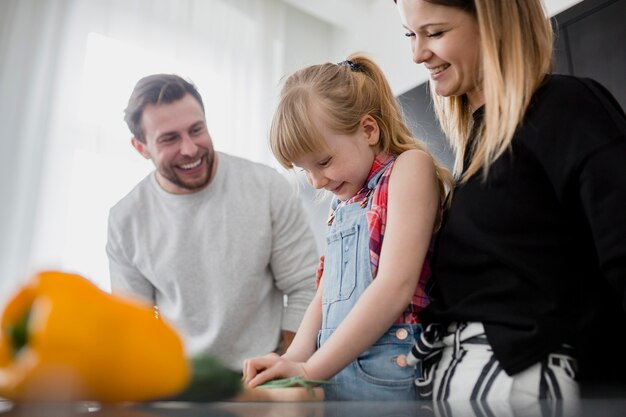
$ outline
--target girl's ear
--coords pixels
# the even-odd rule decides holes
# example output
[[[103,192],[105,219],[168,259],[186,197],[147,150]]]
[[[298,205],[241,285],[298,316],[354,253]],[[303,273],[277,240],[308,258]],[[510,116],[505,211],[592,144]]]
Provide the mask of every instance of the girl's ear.
[[[147,159],[151,159],[151,156],[149,152],[146,147],[146,144],[134,137],[132,137],[131,141],[132,145],[143,157]]]
[[[364,132],[368,142],[368,146],[375,146],[379,144],[380,137],[380,133],[379,126],[376,120],[372,116],[368,114],[361,119],[361,126]]]

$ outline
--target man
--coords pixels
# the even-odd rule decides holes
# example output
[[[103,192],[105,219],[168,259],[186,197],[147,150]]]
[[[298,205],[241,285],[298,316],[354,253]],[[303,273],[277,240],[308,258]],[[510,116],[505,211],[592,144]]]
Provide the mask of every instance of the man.
[[[300,203],[286,180],[276,171],[263,165],[215,151],[207,128],[202,98],[194,85],[176,75],[158,74],[145,77],[136,84],[125,112],[125,120],[133,136],[132,145],[144,157],[152,160],[156,169],[110,210],[106,251],[110,262],[112,291],[135,296],[155,305],[161,315],[172,322],[182,335],[188,354],[210,353],[234,369],[241,369],[245,358],[287,348],[313,295],[317,255],[315,241]],[[286,307],[283,301],[286,293],[288,302]]]

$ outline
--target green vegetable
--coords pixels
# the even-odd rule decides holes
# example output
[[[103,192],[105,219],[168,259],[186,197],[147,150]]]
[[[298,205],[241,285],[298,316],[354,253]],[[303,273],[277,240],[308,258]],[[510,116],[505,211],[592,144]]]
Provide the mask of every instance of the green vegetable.
[[[213,357],[209,356],[198,356],[191,359],[192,374],[191,381],[184,391],[173,397],[166,399],[170,401],[209,402],[224,400],[232,398],[242,390],[241,374],[227,367]]]

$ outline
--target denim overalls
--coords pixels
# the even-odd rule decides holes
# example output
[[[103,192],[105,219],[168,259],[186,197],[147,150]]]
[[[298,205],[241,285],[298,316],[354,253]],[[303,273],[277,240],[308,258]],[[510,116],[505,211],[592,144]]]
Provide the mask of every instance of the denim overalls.
[[[369,236],[366,215],[371,206],[371,198],[364,207],[358,202],[346,205],[333,203],[334,219],[326,237],[327,243],[323,278],[322,325],[317,342],[318,348],[325,342],[348,314],[359,298],[372,281],[369,248]],[[414,383],[416,376],[416,369],[406,364],[406,356],[411,349],[413,342],[421,331],[421,325],[395,324],[379,340],[332,379],[334,384],[324,386],[326,400],[416,400],[416,389]],[[380,181],[387,166],[368,181],[368,187],[371,191]]]

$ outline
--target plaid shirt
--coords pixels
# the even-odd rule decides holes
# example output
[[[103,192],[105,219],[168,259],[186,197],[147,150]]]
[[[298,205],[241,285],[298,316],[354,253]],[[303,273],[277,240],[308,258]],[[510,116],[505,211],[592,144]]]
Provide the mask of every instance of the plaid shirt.
[[[364,187],[344,204],[360,203],[363,207],[368,204],[368,198],[372,199],[370,209],[366,214],[369,236],[370,263],[372,270],[372,277],[375,278],[377,274],[380,254],[383,242],[386,227],[389,180],[397,155],[379,154],[374,161]],[[426,285],[431,275],[430,258],[432,245],[424,261],[419,281],[413,296],[411,303],[395,323],[413,324],[419,323],[418,313],[429,304],[429,298],[425,290]],[[372,189],[368,188],[370,180],[383,169],[385,170],[379,180]],[[317,286],[322,275],[324,260],[322,256],[318,269],[317,278]]]

